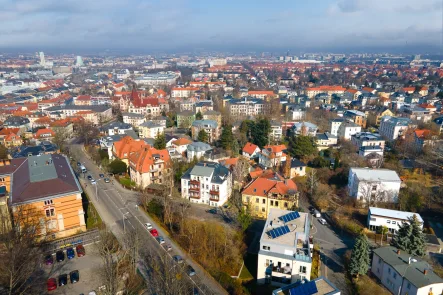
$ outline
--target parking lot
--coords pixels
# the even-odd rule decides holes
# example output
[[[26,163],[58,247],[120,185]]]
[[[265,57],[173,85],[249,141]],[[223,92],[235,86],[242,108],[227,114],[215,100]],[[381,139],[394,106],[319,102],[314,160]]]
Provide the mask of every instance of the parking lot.
[[[68,284],[64,286],[57,286],[57,289],[52,291],[47,292],[47,294],[83,294],[87,295],[89,292],[94,290],[97,292],[98,288],[100,285],[100,273],[101,259],[94,244],[85,246],[86,255],[82,257],[77,257],[77,252],[73,259],[68,259],[66,256],[66,251],[64,251],[65,255],[65,260],[62,262],[57,262],[55,258],[55,253],[53,253],[54,261],[52,265],[46,265],[42,262],[42,267],[46,274],[46,279],[51,278],[57,278],[57,284],[59,275],[64,274],[68,274]],[[69,277],[70,271],[79,270],[79,280],[77,283],[71,284]]]

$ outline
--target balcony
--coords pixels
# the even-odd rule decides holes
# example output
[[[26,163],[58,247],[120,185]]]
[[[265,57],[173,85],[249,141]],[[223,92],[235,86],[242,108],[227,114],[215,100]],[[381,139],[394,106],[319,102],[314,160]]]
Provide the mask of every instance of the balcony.
[[[192,193],[190,194],[190,198],[195,199],[200,199],[201,198],[200,194]]]
[[[218,202],[219,201],[219,197],[217,196],[215,196],[211,195],[209,199],[212,201]]]
[[[198,192],[200,192],[200,187],[198,186],[192,185],[189,187],[189,191]]]
[[[217,190],[211,190],[208,192],[212,195],[217,196],[219,195],[219,191]]]
[[[292,271],[293,270],[289,267],[282,267],[274,266],[276,267],[272,267],[272,272],[274,273],[287,274],[291,275]]]
[[[191,180],[189,181],[190,185],[195,185],[200,186],[200,182],[196,180]]]

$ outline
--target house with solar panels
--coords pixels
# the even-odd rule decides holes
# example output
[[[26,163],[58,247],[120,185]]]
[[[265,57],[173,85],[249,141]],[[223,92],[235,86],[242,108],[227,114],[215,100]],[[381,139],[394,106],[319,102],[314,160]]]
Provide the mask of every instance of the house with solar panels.
[[[325,277],[320,277],[311,281],[305,280],[279,288],[273,291],[272,295],[340,295],[341,293],[339,289]]]
[[[309,214],[293,211],[272,208],[269,213],[260,241],[260,247],[258,255],[257,280],[258,284],[270,284],[281,287],[298,282],[310,279],[313,243],[309,236],[310,226],[310,221]]]

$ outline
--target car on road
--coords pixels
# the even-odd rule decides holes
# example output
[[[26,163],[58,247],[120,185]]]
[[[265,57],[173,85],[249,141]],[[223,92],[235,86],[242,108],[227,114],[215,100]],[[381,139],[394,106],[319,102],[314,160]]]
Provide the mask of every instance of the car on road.
[[[65,255],[63,251],[61,250],[60,250],[56,252],[56,260],[57,262],[61,262],[64,261],[65,257]]]
[[[314,211],[312,214],[316,217],[319,218],[321,217],[321,213],[319,211],[315,210]]]
[[[93,180],[92,176],[90,175],[88,175],[87,178],[89,180]]]
[[[77,270],[73,270],[75,271],[70,272],[70,280],[71,284],[73,284],[79,281],[79,271]]]
[[[44,262],[45,260],[45,265],[52,265],[54,261],[53,256],[49,254],[50,255],[46,255],[45,257],[45,259]]]
[[[106,183],[110,183],[110,179],[108,178],[104,178],[104,182]]]
[[[320,224],[325,225],[327,225],[327,221],[323,218],[319,218],[318,220]]]
[[[146,223],[144,224],[147,229],[150,230],[153,228],[151,223]]]
[[[217,214],[217,210],[218,209],[215,208],[207,210],[207,212],[213,214]]]
[[[68,275],[66,274],[61,274],[58,278],[58,285],[61,286],[67,285],[68,281]]]
[[[150,232],[152,236],[157,237],[159,236],[158,231],[155,229],[151,229]]]
[[[76,248],[77,255],[78,257],[82,257],[85,256],[86,252],[85,254],[85,249],[83,245],[77,245]]]
[[[47,281],[47,291],[52,291],[56,289],[57,289],[57,282],[55,278],[49,278]]]
[[[81,163],[79,162],[77,162],[77,166],[81,166]]]
[[[93,179],[92,178],[91,183],[92,185],[96,185],[96,181]]]
[[[104,178],[104,174],[99,174],[99,178]]]
[[[156,239],[160,245],[165,243],[165,241],[163,237],[162,236],[158,236]]]
[[[179,255],[174,255],[173,258],[174,261],[180,264],[183,263],[184,263],[184,262],[183,258]]]
[[[166,251],[171,251],[172,249],[171,245],[167,243],[165,243],[164,242],[163,247]]]
[[[71,247],[69,248],[67,248],[66,253],[66,255],[68,259],[72,259],[75,258],[75,253],[73,248]]]
[[[188,265],[186,269],[186,271],[189,276],[193,276],[197,274],[196,273],[194,269],[193,270],[192,266]]]

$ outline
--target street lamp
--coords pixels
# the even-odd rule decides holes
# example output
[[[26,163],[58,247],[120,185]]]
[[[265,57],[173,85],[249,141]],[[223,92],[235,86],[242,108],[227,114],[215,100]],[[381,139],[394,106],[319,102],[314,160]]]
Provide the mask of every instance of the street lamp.
[[[123,223],[124,231],[125,233],[125,215],[129,214],[130,212],[129,211],[125,213],[122,213],[123,219]]]

